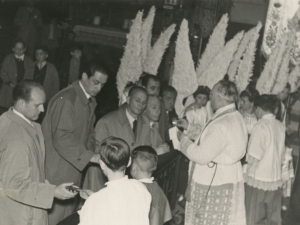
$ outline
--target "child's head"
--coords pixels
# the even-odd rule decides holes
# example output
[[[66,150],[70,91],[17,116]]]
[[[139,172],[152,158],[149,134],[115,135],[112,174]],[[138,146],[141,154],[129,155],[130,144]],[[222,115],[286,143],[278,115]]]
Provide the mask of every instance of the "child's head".
[[[254,88],[248,87],[250,88],[248,88],[241,92],[240,97],[240,108],[244,111],[246,111],[254,107],[254,100],[255,100],[258,95],[259,97],[259,92]]]
[[[158,158],[156,151],[151,147],[149,146],[139,146],[133,150],[131,155],[132,157],[132,164],[130,170],[130,172],[133,178],[138,179],[149,178],[151,177],[153,172],[156,170]]]
[[[16,39],[15,41],[14,39],[12,50],[13,51],[15,55],[20,56],[21,56],[25,53],[26,49],[25,43],[24,41],[20,39]]]
[[[258,119],[260,119],[266,114],[270,113],[274,113],[276,109],[277,105],[275,96],[264,94],[263,95],[256,97],[255,101],[254,99],[255,113]]]
[[[200,107],[201,107],[205,106],[207,102],[209,99],[210,93],[210,89],[206,86],[199,86],[197,90],[193,93],[193,96],[195,100],[195,103]]]
[[[47,60],[48,56],[48,54],[49,52],[47,47],[43,45],[40,45],[36,47],[35,51],[36,61],[40,63],[41,63]]]
[[[106,176],[107,176],[107,169],[112,171],[113,172],[124,172],[126,168],[130,165],[130,150],[128,145],[123,139],[115,137],[109,137],[104,140],[100,146],[100,166]]]
[[[72,46],[70,50],[70,53],[72,57],[78,60],[80,60],[80,59],[82,56],[82,49],[81,45],[76,44]]]

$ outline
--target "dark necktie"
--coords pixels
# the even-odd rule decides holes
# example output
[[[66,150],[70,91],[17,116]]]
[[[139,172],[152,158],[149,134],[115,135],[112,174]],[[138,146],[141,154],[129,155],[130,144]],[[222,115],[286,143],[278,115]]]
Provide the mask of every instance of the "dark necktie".
[[[136,137],[137,125],[137,120],[136,118],[133,122],[133,132]]]
[[[88,98],[89,104],[88,102],[89,112],[89,118],[91,116],[92,112],[92,98],[90,97]]]

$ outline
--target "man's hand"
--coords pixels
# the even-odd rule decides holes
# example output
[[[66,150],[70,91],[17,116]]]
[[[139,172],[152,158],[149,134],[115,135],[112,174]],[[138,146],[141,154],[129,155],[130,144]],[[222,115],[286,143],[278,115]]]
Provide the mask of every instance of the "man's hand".
[[[77,194],[77,192],[72,192],[66,189],[66,187],[73,185],[73,183],[66,183],[62,184],[56,187],[54,195],[55,198],[62,200],[71,199],[69,198],[74,198]]]
[[[100,162],[100,154],[95,154],[90,160],[91,163],[95,163],[99,164]]]
[[[182,128],[185,130],[188,130],[189,123],[188,122],[186,119],[180,119],[177,124],[177,127]]]
[[[91,191],[92,190],[82,190],[80,193],[80,197],[84,199],[86,199],[95,192]]]
[[[178,130],[177,133],[177,138],[179,142],[187,135],[182,134],[184,133]]]
[[[166,153],[170,151],[169,145],[165,143],[162,144],[157,148],[156,149],[157,154],[160,155]]]

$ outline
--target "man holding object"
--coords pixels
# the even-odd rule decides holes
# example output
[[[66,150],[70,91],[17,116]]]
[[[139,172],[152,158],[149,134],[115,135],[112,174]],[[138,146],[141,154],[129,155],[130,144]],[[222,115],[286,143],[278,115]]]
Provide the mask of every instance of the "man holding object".
[[[44,111],[43,105],[46,99],[45,93],[41,85],[31,81],[24,81],[16,85],[13,91],[13,96],[14,106],[0,117],[0,129],[6,132],[1,132],[0,138],[0,212],[1,224],[18,225],[48,225],[47,209],[51,208],[54,197],[61,200],[72,198],[77,194],[67,190],[66,187],[72,185],[72,183],[67,183],[56,186],[50,184],[45,179],[44,167],[45,153],[44,138],[42,134],[40,125],[34,122],[38,117],[40,113]]]

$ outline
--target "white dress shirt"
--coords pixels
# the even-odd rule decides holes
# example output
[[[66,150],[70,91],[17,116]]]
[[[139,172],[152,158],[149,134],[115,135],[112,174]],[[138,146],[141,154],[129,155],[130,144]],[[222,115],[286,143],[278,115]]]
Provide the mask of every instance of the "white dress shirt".
[[[85,91],[85,90],[82,84],[81,85],[81,81],[79,81],[79,84],[82,89],[84,93],[87,98],[88,99],[92,97]]]
[[[136,118],[134,118],[128,111],[128,109],[126,109],[126,115],[129,121],[131,127],[133,130],[133,122],[138,119]]]
[[[110,181],[106,183],[107,186],[89,197],[84,204],[80,213],[80,225],[149,225],[149,213],[151,201],[151,196],[146,187],[140,182],[134,179],[129,179],[126,175],[125,177],[114,181]]]
[[[13,108],[12,107],[12,111],[23,119],[33,127],[34,127],[33,123],[22,114]]]
[[[24,54],[21,56],[19,56],[15,55],[16,58],[21,60],[24,61]]]

